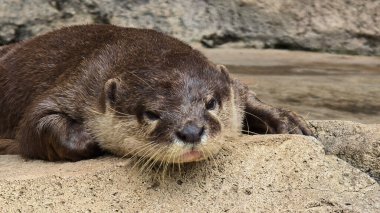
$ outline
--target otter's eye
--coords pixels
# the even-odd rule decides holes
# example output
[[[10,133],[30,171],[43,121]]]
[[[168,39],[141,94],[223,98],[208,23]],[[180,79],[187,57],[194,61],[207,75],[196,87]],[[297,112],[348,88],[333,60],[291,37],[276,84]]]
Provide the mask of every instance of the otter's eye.
[[[157,113],[150,111],[145,111],[144,114],[144,116],[150,120],[154,121],[160,119],[160,117]]]
[[[209,100],[206,105],[206,109],[209,110],[214,110],[216,108],[217,102],[215,99],[216,98],[213,98]]]

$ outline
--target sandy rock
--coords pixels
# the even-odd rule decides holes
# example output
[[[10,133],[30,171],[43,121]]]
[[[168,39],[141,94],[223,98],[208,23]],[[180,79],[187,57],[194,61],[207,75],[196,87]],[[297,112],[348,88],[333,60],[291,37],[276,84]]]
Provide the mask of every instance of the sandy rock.
[[[346,121],[313,121],[312,123],[316,130],[318,139],[323,143],[327,154],[331,154],[335,155],[372,176],[380,183],[380,124],[373,124],[367,125]]]
[[[181,169],[181,173],[175,171],[159,182],[154,176],[154,172],[139,173],[137,167],[133,167],[133,161],[109,157],[72,163],[53,163],[37,161],[26,161],[16,156],[0,156],[0,207],[8,212],[23,211],[21,212],[42,211],[67,212],[67,211],[92,212],[117,211],[128,212],[142,211],[147,212],[249,212],[287,211],[318,212],[380,212],[380,187],[377,182],[364,173],[333,155],[325,155],[322,144],[311,137],[282,135],[272,136],[243,136],[236,141],[232,142],[212,161],[187,166]]]
[[[145,0],[141,1],[83,0],[53,0],[49,1],[39,0],[3,0],[0,6],[0,44],[21,40],[46,31],[67,25],[94,23],[109,23],[123,26],[151,28],[160,30],[187,41],[198,41],[209,47],[213,47],[225,44],[229,46],[264,48],[297,49],[373,55],[380,55],[380,1],[374,0],[360,0],[354,1],[338,0],[334,1],[324,0],[301,1],[293,0],[284,1],[270,0],[240,0],[222,1],[218,0],[202,1],[163,0],[151,1]]]

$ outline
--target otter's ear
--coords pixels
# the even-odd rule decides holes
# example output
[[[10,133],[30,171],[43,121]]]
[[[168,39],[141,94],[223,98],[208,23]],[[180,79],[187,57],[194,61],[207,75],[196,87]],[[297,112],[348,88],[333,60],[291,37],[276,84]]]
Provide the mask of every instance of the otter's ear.
[[[118,97],[118,91],[120,88],[120,80],[115,78],[111,78],[113,79],[109,79],[105,84],[104,88],[105,100],[106,106],[113,106],[116,104]]]
[[[217,69],[224,75],[222,76],[225,76],[228,81],[228,82],[232,82],[232,78],[230,76],[228,69],[227,70],[226,66],[218,64],[217,66],[216,64]]]

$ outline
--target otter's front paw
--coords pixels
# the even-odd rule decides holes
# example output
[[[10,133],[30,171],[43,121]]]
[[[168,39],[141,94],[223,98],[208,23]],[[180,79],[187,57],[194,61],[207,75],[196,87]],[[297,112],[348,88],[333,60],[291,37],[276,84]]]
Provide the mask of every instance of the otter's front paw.
[[[244,112],[243,129],[243,133],[250,134],[294,134],[313,135],[313,134],[308,124],[302,117],[291,111],[286,110],[273,107],[264,103],[260,101],[252,95],[246,105]]]
[[[308,124],[302,117],[291,111],[281,109],[277,109],[274,113],[273,111],[273,116],[271,119],[271,123],[273,131],[274,129],[274,134],[301,134],[310,136],[313,135],[313,134]]]

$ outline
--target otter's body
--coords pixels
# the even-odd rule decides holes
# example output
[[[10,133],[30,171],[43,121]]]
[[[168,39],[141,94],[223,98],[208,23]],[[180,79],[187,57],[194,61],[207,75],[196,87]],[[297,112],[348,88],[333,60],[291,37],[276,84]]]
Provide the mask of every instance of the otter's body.
[[[0,153],[19,153],[28,158],[34,158],[54,161],[59,160],[77,160],[95,157],[107,151],[120,155],[134,154],[161,161],[184,162],[202,159],[217,152],[223,137],[243,131],[263,133],[288,133],[310,134],[304,122],[292,113],[271,107],[262,103],[244,86],[230,77],[225,67],[216,65],[209,61],[200,53],[181,41],[152,30],[125,28],[108,25],[87,25],[65,28],[22,42],[0,48]],[[151,150],[161,150],[162,155]]]

